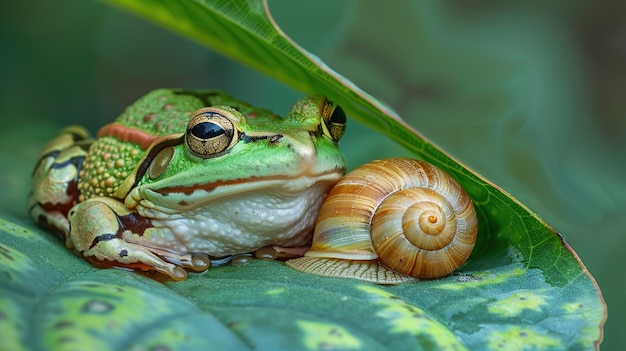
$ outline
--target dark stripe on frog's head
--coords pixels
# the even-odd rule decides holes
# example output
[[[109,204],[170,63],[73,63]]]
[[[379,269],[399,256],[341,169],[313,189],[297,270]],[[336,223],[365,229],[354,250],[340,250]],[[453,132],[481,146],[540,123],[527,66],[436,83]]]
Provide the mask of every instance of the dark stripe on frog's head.
[[[137,186],[138,182],[142,179],[149,167],[151,163],[159,152],[165,148],[170,146],[174,146],[179,144],[184,143],[184,135],[182,135],[173,138],[169,137],[163,138],[162,140],[153,144],[151,148],[148,149],[146,154],[141,162],[137,168],[135,174],[135,178],[132,185],[129,190]],[[125,197],[128,194],[124,194]]]

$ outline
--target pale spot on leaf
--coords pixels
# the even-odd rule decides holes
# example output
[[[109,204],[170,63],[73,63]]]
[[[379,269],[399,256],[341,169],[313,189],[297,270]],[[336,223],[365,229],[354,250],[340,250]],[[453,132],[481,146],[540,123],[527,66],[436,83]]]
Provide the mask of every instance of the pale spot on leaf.
[[[490,313],[499,314],[505,317],[512,317],[517,315],[524,311],[524,310],[541,311],[541,306],[548,304],[543,297],[535,292],[527,291],[516,291],[507,296],[496,301],[488,306],[488,310]]]

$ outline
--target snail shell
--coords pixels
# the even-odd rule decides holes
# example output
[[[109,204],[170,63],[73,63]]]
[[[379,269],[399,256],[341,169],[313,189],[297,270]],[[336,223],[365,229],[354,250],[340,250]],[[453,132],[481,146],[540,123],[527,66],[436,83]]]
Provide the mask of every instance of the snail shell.
[[[475,244],[477,232],[477,221],[474,206],[468,194],[454,179],[438,168],[425,162],[411,159],[394,158],[370,162],[356,169],[341,179],[328,195],[321,208],[314,233],[312,247],[302,258],[287,261],[288,265],[297,270],[318,275],[353,278],[381,284],[395,284],[420,278],[431,279],[449,275],[467,260]]]

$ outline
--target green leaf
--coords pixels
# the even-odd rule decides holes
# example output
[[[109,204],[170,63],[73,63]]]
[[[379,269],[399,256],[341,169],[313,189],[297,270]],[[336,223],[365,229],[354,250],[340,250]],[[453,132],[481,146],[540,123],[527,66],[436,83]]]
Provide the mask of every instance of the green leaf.
[[[481,263],[482,269],[465,269],[447,278],[389,287],[384,287],[344,279],[320,277],[299,273],[278,262],[255,260],[241,267],[227,265],[213,268],[202,274],[194,274],[184,282],[162,284],[135,273],[116,269],[99,270],[76,257],[51,235],[44,233],[29,221],[12,219],[12,222],[0,219],[0,316],[0,349],[68,349],[89,347],[99,349],[152,349],[160,347],[175,349],[256,349],[263,350],[292,349],[362,349],[366,350],[469,349],[524,349],[517,344],[543,346],[548,349],[589,349],[598,338],[597,321],[603,317],[603,309],[586,275],[581,272],[563,286],[547,284],[541,269],[528,269],[511,254],[507,262]]]
[[[163,285],[133,273],[117,270],[98,270],[72,255],[62,244],[27,221],[12,219],[0,222],[0,349],[73,348],[74,344],[104,348],[154,348],[279,349],[523,349],[529,345],[544,349],[594,349],[601,341],[606,309],[597,284],[562,238],[515,199],[455,161],[418,134],[386,108],[290,41],[276,28],[263,2],[110,0],[202,43],[307,93],[323,93],[342,106],[350,116],[391,137],[414,152],[415,156],[441,167],[460,181],[477,205],[480,226],[478,243],[468,263],[451,277],[388,288],[347,280],[317,277],[298,273],[277,262],[254,261],[243,267],[221,266],[182,282]]]

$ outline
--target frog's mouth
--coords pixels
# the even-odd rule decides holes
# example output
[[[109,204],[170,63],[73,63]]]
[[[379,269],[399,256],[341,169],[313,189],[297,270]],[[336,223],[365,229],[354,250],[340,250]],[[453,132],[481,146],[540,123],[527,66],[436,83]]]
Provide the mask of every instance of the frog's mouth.
[[[295,176],[275,176],[242,178],[216,181],[206,185],[180,186],[152,189],[148,186],[139,186],[140,197],[149,201],[142,202],[142,206],[156,209],[166,212],[176,212],[189,210],[206,205],[214,201],[227,197],[246,194],[263,193],[273,193],[280,197],[294,197],[315,185],[324,184],[327,192],[345,173],[345,168],[337,168],[315,175],[304,174]]]

